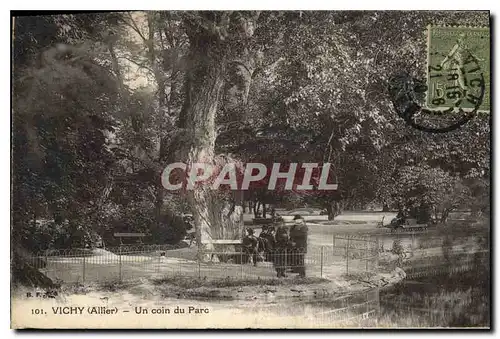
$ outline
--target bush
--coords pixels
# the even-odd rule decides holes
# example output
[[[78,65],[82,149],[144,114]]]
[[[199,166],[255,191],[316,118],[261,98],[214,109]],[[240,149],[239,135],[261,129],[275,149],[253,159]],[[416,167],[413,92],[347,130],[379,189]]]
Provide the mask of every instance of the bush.
[[[442,246],[443,256],[448,263],[450,261],[450,257],[453,245],[453,242],[450,236],[447,235],[443,240]]]
[[[24,248],[32,253],[38,253],[50,249],[84,248],[92,245],[96,236],[92,231],[87,230],[79,223],[71,223],[67,221],[59,223],[49,220],[37,220],[36,223],[30,223],[23,226],[20,235],[20,245]]]
[[[186,235],[190,225],[185,222],[181,215],[168,211],[162,215],[160,223],[157,227],[153,228],[151,234],[152,238],[156,240],[159,244],[176,244],[180,242]]]
[[[399,255],[403,255],[404,253],[404,249],[402,243],[400,239],[395,239],[397,240],[394,240],[391,251],[394,254]]]

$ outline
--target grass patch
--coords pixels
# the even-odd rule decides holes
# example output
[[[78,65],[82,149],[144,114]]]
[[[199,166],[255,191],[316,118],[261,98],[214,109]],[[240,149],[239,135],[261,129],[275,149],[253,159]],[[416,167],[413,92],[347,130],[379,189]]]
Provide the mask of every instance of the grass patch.
[[[348,224],[365,224],[369,223],[367,221],[357,220],[346,220],[345,222],[344,220],[343,223]],[[338,221],[341,222],[342,222],[342,221]]]
[[[70,294],[82,295],[87,294],[94,291],[109,292],[117,292],[126,290],[133,286],[141,283],[140,280],[132,281],[121,281],[120,282],[118,278],[103,282],[98,282],[82,284],[82,283],[65,284],[61,286],[60,290],[62,293],[72,295]]]
[[[115,292],[125,290],[130,287],[134,285],[134,283],[130,282],[119,281],[118,279],[114,280],[108,281],[101,285],[100,291]]]
[[[329,282],[329,280],[318,278],[313,278],[279,279],[275,278],[263,279],[241,279],[229,278],[214,280],[194,279],[181,276],[174,276],[162,278],[152,280],[153,283],[160,292],[163,297],[173,297],[187,299],[220,301],[221,300],[235,300],[241,298],[241,296],[236,296],[235,291],[228,290],[223,288],[241,288],[249,286],[254,287],[260,287],[273,289],[273,287],[291,287],[301,285],[308,285]],[[237,292],[244,292],[242,289]],[[257,291],[252,290],[252,293]]]
[[[192,289],[202,287],[221,288],[232,287],[255,286],[283,286],[316,284],[329,282],[329,280],[320,278],[311,277],[292,279],[279,279],[275,278],[259,279],[240,279],[228,277],[227,278],[211,280],[203,279],[195,279],[183,276],[174,276],[170,277],[166,277],[152,280],[153,284],[158,285],[169,285],[186,289]]]
[[[381,318],[379,320],[379,326],[384,327],[488,327],[490,323],[489,314],[489,304],[490,300],[489,296],[484,295],[480,289],[471,287],[464,291],[448,291],[429,294],[414,293],[410,296],[401,296],[395,299],[389,300],[382,300],[381,305],[383,310]]]
[[[490,301],[489,286],[489,276],[483,272],[477,270],[457,275],[442,275],[438,277],[424,278],[420,280],[421,284],[410,284],[403,282],[395,286],[389,291],[380,295],[382,313],[379,322],[379,327],[490,327],[489,305]]]
[[[315,220],[308,220],[308,222],[316,222],[322,225],[338,225],[336,226],[343,225],[353,225],[368,224],[368,222],[367,221],[359,220],[332,220],[328,221],[320,220],[313,221]]]
[[[375,278],[376,274],[372,272],[355,272],[357,273],[342,274],[341,276],[344,280],[361,281],[370,281],[374,276]]]

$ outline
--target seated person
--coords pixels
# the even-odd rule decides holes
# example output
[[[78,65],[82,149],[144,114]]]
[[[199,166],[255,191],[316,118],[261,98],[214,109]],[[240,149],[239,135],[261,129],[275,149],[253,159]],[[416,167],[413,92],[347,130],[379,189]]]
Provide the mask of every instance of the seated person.
[[[265,252],[266,254],[265,256],[266,260],[269,260],[268,255],[269,252],[272,251],[275,246],[274,227],[270,227],[266,225],[262,227],[262,230],[259,236],[259,239],[261,239],[262,247],[258,247],[260,252]]]
[[[249,262],[251,258],[255,267],[257,265],[258,257],[259,240],[255,237],[254,232],[254,230],[250,228],[247,229],[247,234],[243,239],[242,243],[244,252],[246,256],[246,258],[245,262]]]
[[[391,225],[395,227],[396,226],[403,225],[405,222],[406,218],[405,213],[403,210],[399,210],[398,213],[395,218],[391,220]]]

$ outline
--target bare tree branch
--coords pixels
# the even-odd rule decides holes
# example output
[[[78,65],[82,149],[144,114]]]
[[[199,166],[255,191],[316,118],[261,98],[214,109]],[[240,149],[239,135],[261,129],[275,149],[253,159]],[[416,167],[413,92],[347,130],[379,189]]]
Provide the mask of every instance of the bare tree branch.
[[[149,71],[153,74],[154,74],[154,71],[149,67],[144,64],[142,64],[128,57],[124,56],[119,56],[118,58],[124,59],[138,66],[140,67],[138,68],[143,68]]]
[[[132,17],[129,11],[128,13],[127,11],[128,19],[131,21],[129,22],[126,20],[121,19],[120,21],[121,21],[126,25],[131,28],[146,42],[147,40],[142,33],[138,27],[135,21]]]

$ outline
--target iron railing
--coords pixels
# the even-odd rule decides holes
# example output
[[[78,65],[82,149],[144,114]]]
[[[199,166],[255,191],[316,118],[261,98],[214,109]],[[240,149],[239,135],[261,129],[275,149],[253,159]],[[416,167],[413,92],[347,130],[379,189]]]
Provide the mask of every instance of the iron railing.
[[[237,246],[228,251],[221,250],[219,246],[214,250],[197,250],[193,248],[172,249],[170,245],[127,245],[103,249],[79,249],[46,251],[30,258],[30,264],[54,280],[67,283],[77,283],[134,280],[134,279],[174,275],[187,276],[203,279],[238,278],[245,279],[276,278],[280,270],[287,275],[298,274],[305,269],[305,276],[329,279],[339,275],[361,273],[377,273],[378,255],[376,242],[369,238],[353,237],[336,237],[334,246],[310,246],[306,249],[279,249],[261,253],[257,256]]]

